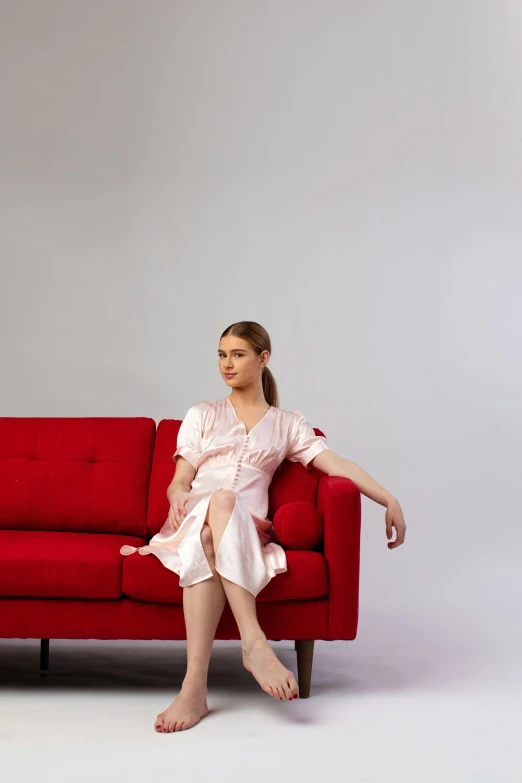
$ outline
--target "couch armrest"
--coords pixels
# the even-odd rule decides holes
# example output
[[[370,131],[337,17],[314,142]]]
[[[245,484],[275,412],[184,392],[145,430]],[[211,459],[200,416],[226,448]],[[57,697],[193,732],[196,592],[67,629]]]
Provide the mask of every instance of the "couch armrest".
[[[329,611],[328,622],[328,638],[349,640],[356,638],[358,619],[361,516],[361,495],[357,486],[348,478],[323,474],[318,482],[317,505],[324,515],[324,556],[327,562]]]

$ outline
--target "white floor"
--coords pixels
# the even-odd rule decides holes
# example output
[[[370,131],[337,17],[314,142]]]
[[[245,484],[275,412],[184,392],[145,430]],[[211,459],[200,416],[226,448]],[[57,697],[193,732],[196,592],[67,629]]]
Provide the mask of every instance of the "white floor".
[[[519,783],[522,779],[522,757],[520,738],[522,693],[520,628],[507,618],[499,630],[500,617],[481,621],[457,610],[431,616],[426,610],[413,614],[398,608],[381,613],[363,612],[355,642],[316,642],[311,695],[307,700],[280,703],[266,694],[241,664],[239,642],[215,641],[209,673],[209,715],[188,731],[160,735],[153,730],[154,718],[173,700],[185,671],[184,642],[120,642],[51,640],[49,677],[39,678],[39,640],[0,640],[0,755],[3,781],[60,782],[114,780],[115,775],[127,781],[251,781],[320,780],[369,783],[448,783]],[[293,641],[272,642],[280,660],[297,674]]]

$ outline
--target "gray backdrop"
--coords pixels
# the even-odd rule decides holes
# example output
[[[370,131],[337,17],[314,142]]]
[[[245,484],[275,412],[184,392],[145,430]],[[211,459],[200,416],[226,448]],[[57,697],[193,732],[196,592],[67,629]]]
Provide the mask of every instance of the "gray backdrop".
[[[384,647],[382,665],[405,633],[416,646],[415,666],[437,669],[438,656],[460,657],[463,669],[486,652],[498,677],[515,666],[520,645],[520,525],[522,201],[522,5],[516,2],[331,1],[197,2],[137,1],[77,2],[1,0],[0,57],[2,86],[1,201],[1,416],[139,416],[182,418],[190,404],[230,393],[219,374],[216,354],[220,332],[234,320],[253,319],[264,325],[274,341],[270,367],[279,385],[280,407],[300,411],[325,432],[331,449],[363,467],[401,502],[408,528],[405,546],[388,552],[383,507],[363,497],[359,643],[371,629]]]

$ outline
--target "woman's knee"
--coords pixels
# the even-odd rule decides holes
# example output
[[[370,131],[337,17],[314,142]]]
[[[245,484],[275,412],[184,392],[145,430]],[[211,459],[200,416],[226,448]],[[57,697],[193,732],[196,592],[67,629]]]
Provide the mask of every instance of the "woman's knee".
[[[212,493],[209,505],[215,509],[226,513],[230,513],[233,511],[236,501],[235,493],[231,490],[219,489]]]

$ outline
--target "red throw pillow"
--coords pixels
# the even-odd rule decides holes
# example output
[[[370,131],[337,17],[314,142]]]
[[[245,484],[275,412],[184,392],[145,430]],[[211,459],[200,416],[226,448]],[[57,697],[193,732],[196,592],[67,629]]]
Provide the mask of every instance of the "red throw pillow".
[[[319,544],[323,536],[323,514],[317,507],[307,501],[294,501],[282,505],[277,510],[274,516],[273,523],[277,542],[287,549],[311,549]]]

